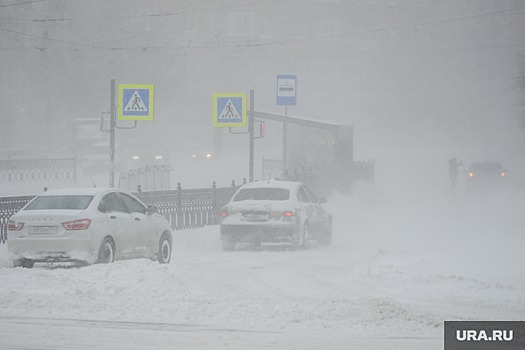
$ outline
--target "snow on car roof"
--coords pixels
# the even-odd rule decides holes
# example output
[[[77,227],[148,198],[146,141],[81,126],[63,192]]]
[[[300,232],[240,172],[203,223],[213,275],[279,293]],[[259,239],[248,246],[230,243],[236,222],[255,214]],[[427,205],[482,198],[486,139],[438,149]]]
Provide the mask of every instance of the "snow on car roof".
[[[289,189],[289,190],[297,188],[301,183],[294,181],[272,180],[263,180],[265,181],[260,181],[252,182],[242,186],[242,188],[278,188]]]
[[[115,190],[110,188],[94,187],[74,187],[70,188],[63,188],[59,189],[49,190],[40,194],[41,196],[50,195],[93,195],[110,190]]]

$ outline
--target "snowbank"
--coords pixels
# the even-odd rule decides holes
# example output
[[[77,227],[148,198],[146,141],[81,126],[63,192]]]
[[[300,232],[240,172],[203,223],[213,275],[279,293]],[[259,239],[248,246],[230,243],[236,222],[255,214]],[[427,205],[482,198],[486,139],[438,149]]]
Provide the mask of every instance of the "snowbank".
[[[328,205],[334,216],[334,245],[327,247],[314,245],[307,251],[292,251],[271,247],[258,251],[244,250],[233,252],[221,252],[218,226],[174,232],[174,256],[169,266],[142,259],[75,269],[52,269],[41,265],[33,269],[11,268],[6,256],[6,245],[0,245],[0,301],[0,317],[33,317],[201,325],[232,329],[297,332],[310,336],[331,334],[335,337],[402,337],[441,340],[444,320],[520,320],[525,313],[525,259],[522,252],[525,218],[519,214],[523,204],[522,193],[473,202],[472,198],[429,195],[425,193],[399,193],[368,184],[357,184],[349,196],[335,194]]]

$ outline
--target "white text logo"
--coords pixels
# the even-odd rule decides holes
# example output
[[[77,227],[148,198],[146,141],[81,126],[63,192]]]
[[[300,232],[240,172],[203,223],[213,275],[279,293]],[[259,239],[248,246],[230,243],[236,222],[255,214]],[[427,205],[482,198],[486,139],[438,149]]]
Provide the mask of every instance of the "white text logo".
[[[483,330],[478,331],[474,330],[456,330],[456,339],[459,341],[513,341],[513,330],[494,330],[487,332]]]

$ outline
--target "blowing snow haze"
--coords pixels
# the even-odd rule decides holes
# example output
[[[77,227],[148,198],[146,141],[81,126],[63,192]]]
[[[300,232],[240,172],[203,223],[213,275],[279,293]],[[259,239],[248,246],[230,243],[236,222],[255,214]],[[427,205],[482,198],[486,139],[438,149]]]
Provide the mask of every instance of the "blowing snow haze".
[[[2,1],[0,7],[1,97],[2,148],[38,148],[52,154],[72,149],[74,118],[97,118],[110,109],[110,82],[155,84],[155,121],[141,122],[135,130],[117,130],[117,140],[152,137],[170,147],[173,151],[214,148],[214,139],[222,138],[224,154],[235,154],[240,163],[245,164],[247,139],[224,130],[212,130],[212,93],[255,91],[255,109],[284,114],[283,107],[275,104],[276,75],[281,74],[297,75],[297,105],[289,108],[289,114],[316,120],[330,120],[354,126],[355,159],[376,158],[378,181],[389,180],[398,173],[446,179],[447,160],[455,156],[467,162],[479,160],[501,160],[515,175],[523,164],[523,104],[525,92],[518,82],[524,74],[525,2],[516,0],[494,1],[232,1],[50,1]],[[264,140],[256,145],[256,157],[281,152]],[[281,133],[277,128],[267,130],[268,138]]]
[[[213,128],[213,94],[254,92],[256,111],[340,124],[354,133],[343,157],[333,159],[345,161],[375,160],[375,182],[357,181],[343,191],[329,193],[327,206],[333,217],[334,244],[301,250],[222,251],[218,225],[173,231],[172,263],[160,265],[144,259],[75,269],[12,269],[6,243],[0,246],[0,348],[87,348],[144,349],[143,342],[169,350],[176,344],[189,349],[342,349],[441,349],[444,320],[515,320],[523,318],[525,281],[523,247],[525,166],[525,0],[34,0],[0,0],[0,165],[6,159],[75,158],[76,186],[93,186],[88,169],[101,167],[100,177],[92,178],[100,187],[107,186],[109,134],[100,130],[100,119],[106,128],[111,104],[111,80],[119,84],[152,84],[156,90],[153,121],[119,121],[116,133],[116,167],[125,169],[132,161],[143,162],[133,152],[148,151],[155,161],[170,160],[171,190],[181,181],[183,189],[209,188],[214,180],[220,188],[248,177],[249,139],[243,129]],[[282,158],[282,122],[267,120],[264,138],[255,139],[255,180],[261,175],[264,161]],[[475,162],[501,162],[505,177],[496,177],[499,191],[467,191],[468,167]],[[301,159],[316,159],[322,171],[324,156],[311,130],[289,128],[290,145],[297,145],[291,164],[301,165]],[[0,196],[18,196],[39,193],[44,186],[60,187],[66,184],[10,182],[0,176]],[[276,105],[277,76],[296,76],[296,106]],[[453,191],[449,163],[457,158],[457,191]]]

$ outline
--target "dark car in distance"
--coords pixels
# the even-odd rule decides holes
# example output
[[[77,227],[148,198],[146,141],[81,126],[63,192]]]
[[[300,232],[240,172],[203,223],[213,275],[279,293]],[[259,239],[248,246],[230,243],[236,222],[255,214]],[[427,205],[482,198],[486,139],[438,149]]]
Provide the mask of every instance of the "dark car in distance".
[[[500,162],[475,162],[470,165],[466,171],[466,188],[468,192],[483,190],[500,188],[503,187],[508,176],[508,171],[504,169]]]

